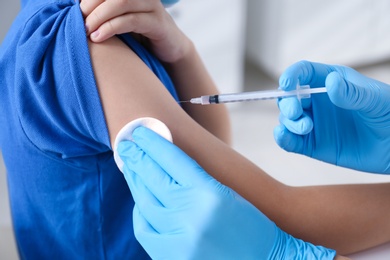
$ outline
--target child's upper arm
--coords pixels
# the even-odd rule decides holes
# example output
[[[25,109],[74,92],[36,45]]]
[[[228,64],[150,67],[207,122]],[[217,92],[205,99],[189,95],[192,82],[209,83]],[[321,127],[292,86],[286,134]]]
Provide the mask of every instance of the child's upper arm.
[[[212,136],[188,116],[177,103],[169,92],[157,77],[137,55],[125,44],[119,39],[114,37],[102,43],[95,43],[89,42],[91,57],[98,89],[104,112],[112,148],[116,137],[121,128],[131,121],[140,117],[153,117],[158,119],[165,123],[171,131],[175,143],[183,148],[191,146],[193,141],[189,141],[204,135],[214,138]]]

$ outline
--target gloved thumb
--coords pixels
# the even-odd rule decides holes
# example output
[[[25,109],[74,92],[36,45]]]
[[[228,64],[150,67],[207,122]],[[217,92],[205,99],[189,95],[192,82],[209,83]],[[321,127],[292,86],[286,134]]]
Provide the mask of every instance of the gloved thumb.
[[[377,94],[375,89],[369,86],[364,86],[353,83],[349,81],[344,78],[337,72],[331,72],[327,77],[325,83],[327,89],[328,95],[333,104],[341,108],[351,110],[355,110],[368,111],[372,106],[373,100],[376,100],[375,97]]]

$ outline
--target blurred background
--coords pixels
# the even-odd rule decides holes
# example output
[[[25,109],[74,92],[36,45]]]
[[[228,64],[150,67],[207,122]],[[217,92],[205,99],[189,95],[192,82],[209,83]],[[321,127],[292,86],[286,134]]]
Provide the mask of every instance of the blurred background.
[[[390,1],[384,0],[368,1],[364,0],[297,0],[183,0],[169,11],[178,24],[195,43],[209,71],[223,93],[277,88],[278,77],[290,64],[303,59],[326,63],[336,63],[353,67],[366,75],[390,84]],[[275,178],[289,185],[316,185],[350,183],[390,182],[390,176],[375,175],[344,169],[283,151],[274,143],[272,130],[278,123],[278,111],[275,101],[263,101],[228,105],[231,114],[233,133],[234,148],[258,165]],[[12,231],[6,183],[6,173],[0,157],[0,259],[18,259]],[[18,1],[0,0],[0,43],[3,39],[20,7]],[[352,259],[383,259],[390,256],[390,245],[385,245],[376,249],[354,255]]]

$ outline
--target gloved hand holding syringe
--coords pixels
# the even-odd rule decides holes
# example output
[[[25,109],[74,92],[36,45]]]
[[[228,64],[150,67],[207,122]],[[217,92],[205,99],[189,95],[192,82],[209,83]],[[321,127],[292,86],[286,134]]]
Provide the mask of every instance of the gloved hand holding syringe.
[[[224,103],[237,102],[249,101],[262,100],[274,99],[279,98],[292,97],[296,96],[299,100],[303,98],[310,98],[310,94],[323,93],[327,91],[325,87],[316,88],[312,88],[308,85],[302,85],[304,86],[297,85],[297,89],[289,91],[277,90],[269,90],[248,92],[234,93],[229,94],[209,95],[193,98],[188,101],[180,101],[183,102],[189,102],[193,104],[199,104],[204,105]]]

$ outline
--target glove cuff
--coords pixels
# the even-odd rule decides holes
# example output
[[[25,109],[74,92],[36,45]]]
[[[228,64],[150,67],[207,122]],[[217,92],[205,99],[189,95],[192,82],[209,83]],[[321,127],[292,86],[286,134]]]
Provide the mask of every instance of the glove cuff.
[[[269,259],[310,259],[333,260],[336,255],[336,251],[322,246],[317,246],[299,239],[295,238],[289,234],[283,231],[278,228],[278,236],[275,243],[274,248],[271,255],[270,255]]]

